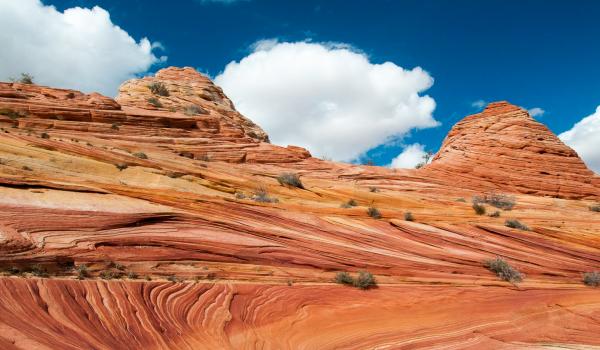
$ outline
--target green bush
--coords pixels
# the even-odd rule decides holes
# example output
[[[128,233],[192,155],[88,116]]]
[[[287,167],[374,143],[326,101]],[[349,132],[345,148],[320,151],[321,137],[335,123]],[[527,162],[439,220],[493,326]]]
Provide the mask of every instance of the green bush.
[[[104,270],[100,272],[99,276],[103,279],[107,280],[114,279],[119,279],[121,276],[121,272],[117,270],[109,269],[108,270]]]
[[[473,203],[472,207],[477,215],[483,215],[486,213],[486,209],[484,205],[477,203]]]
[[[376,282],[375,278],[370,272],[364,271],[360,271],[358,276],[354,281],[353,285],[358,288],[364,290],[374,286],[376,286]]]
[[[277,178],[278,182],[282,185],[290,187],[294,187],[302,189],[304,189],[304,187],[297,173],[281,173]]]
[[[492,213],[488,215],[491,217],[500,217],[501,214],[500,211],[495,211]]]
[[[82,280],[89,276],[88,268],[86,264],[82,264],[78,266],[77,265],[76,271],[77,275],[77,279]]]
[[[17,82],[23,84],[32,84],[34,83],[33,78],[33,76],[27,73],[21,73],[20,78],[11,78],[9,79],[13,82]]]
[[[136,279],[138,278],[138,274],[132,271],[130,271],[129,273],[128,271],[127,277],[130,279]]]
[[[500,209],[507,210],[511,210],[515,206],[516,202],[514,197],[504,194],[500,194],[492,192],[491,193],[487,193],[482,196],[473,196],[473,203],[483,203],[488,204]]]
[[[204,114],[208,114],[208,112],[201,107],[197,105],[189,105],[184,108],[184,114],[191,116],[193,115]]]
[[[49,139],[50,137],[48,133],[44,132],[40,134],[40,137],[43,139]]]
[[[174,275],[169,275],[168,277],[167,275],[167,280],[171,282],[179,282],[179,279]]]
[[[342,208],[349,208],[354,207],[358,205],[356,201],[353,199],[351,199],[341,205]]]
[[[137,153],[133,153],[133,157],[134,156],[140,159],[148,159],[147,155],[145,153],[141,152],[135,152]]]
[[[521,273],[516,269],[509,265],[505,260],[500,257],[496,257],[495,259],[489,259],[484,262],[484,266],[489,270],[496,274],[500,279],[513,283],[517,283],[522,281],[523,277]]]
[[[153,94],[161,96],[169,96],[169,92],[164,83],[160,82],[154,82],[150,84],[149,83],[148,87]]]
[[[117,167],[116,168],[120,171],[122,171],[128,168],[128,165],[125,163],[118,163],[114,165]]]
[[[255,191],[252,197],[252,200],[263,203],[277,203],[280,201],[276,198],[272,197],[270,197],[268,193],[264,187],[260,187],[255,190]]]
[[[590,272],[584,273],[583,278],[583,283],[588,286],[591,286],[596,287],[600,286],[600,272],[596,271],[592,272]]]
[[[147,102],[153,106],[159,108],[163,107],[162,103],[155,97],[151,97],[147,99]]]
[[[600,204],[596,204],[598,205],[593,205],[589,207],[589,210],[595,212],[600,212]]]
[[[48,275],[47,269],[42,266],[38,264],[35,264],[31,266],[30,271],[34,276],[41,277],[48,277],[49,273]]]
[[[378,188],[374,186],[370,186],[369,189],[370,192],[375,193],[379,192],[379,189]]]
[[[505,226],[509,227],[510,228],[520,229],[521,230],[528,231],[530,230],[528,226],[522,223],[516,219],[507,219],[505,222]]]
[[[404,214],[404,219],[407,221],[414,221],[414,218],[411,212],[409,211]]]
[[[11,119],[11,120],[15,120],[22,117],[25,117],[25,114],[21,113],[23,112],[16,111],[12,109],[7,108],[3,108],[1,109],[0,110],[0,115],[4,115]]]
[[[381,219],[382,217],[381,213],[380,212],[377,208],[373,207],[369,207],[367,211],[367,214],[371,217],[375,219]]]
[[[350,275],[348,272],[339,272],[336,274],[335,281],[335,282],[339,284],[352,285],[354,284],[354,280]]]
[[[111,129],[115,130],[119,130],[120,128],[119,124],[117,123],[112,123],[111,125]]]

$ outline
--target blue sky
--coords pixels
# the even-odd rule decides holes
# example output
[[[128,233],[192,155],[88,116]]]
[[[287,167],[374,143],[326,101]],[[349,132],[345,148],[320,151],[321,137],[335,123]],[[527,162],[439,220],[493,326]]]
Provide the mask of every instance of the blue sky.
[[[148,68],[153,71],[163,66],[193,66],[216,77],[230,61],[238,61],[250,54],[250,46],[259,40],[275,38],[282,42],[297,42],[301,41],[345,43],[365,53],[371,63],[391,62],[405,69],[421,66],[434,80],[432,87],[423,92],[435,100],[436,106],[433,117],[440,122],[439,126],[410,132],[401,141],[372,149],[367,155],[379,165],[387,164],[402,151],[403,145],[421,143],[433,151],[437,150],[448,130],[464,116],[478,111],[472,104],[476,101],[506,100],[526,108],[539,107],[546,112],[537,118],[557,134],[569,129],[581,119],[592,114],[600,103],[600,27],[597,22],[600,14],[600,1],[538,1],[530,0],[508,1],[422,1],[279,1],[253,0],[230,2],[192,0],[169,1],[138,0],[120,1],[94,0],[44,0],[44,5],[54,5],[60,11],[77,6],[90,8],[97,5],[109,12],[111,20],[137,41],[145,37],[164,46],[155,54],[168,56],[167,61]]]

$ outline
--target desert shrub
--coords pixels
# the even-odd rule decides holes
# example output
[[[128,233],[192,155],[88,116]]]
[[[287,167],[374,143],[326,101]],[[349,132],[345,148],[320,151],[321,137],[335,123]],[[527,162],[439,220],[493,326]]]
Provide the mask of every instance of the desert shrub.
[[[211,158],[209,154],[205,153],[198,155],[197,159],[203,161],[207,162],[211,160]]]
[[[108,280],[113,279],[119,279],[121,276],[121,272],[117,270],[109,269],[108,269],[100,272],[99,275],[102,279]]]
[[[277,178],[278,182],[282,185],[290,187],[294,187],[302,189],[304,189],[303,185],[297,173],[281,173]]]
[[[152,280],[151,276],[147,275],[143,278],[147,281],[151,281]]]
[[[382,217],[381,213],[380,212],[377,208],[373,207],[369,207],[367,210],[367,214],[371,217],[375,219],[381,219]]]
[[[335,282],[339,284],[352,285],[354,284],[354,280],[350,275],[348,272],[338,272],[335,277]]]
[[[179,279],[174,275],[169,275],[168,277],[167,275],[167,280],[171,282],[179,282]]]
[[[169,96],[169,92],[164,83],[160,82],[154,82],[150,84],[149,83],[148,87],[151,92],[156,95],[163,96]]]
[[[111,268],[113,268],[119,270],[125,270],[125,266],[122,264],[117,262],[111,261],[108,263],[108,267]]]
[[[125,163],[118,163],[114,165],[117,167],[116,168],[120,171],[122,171],[128,168],[128,165]]]
[[[151,97],[147,99],[147,102],[153,106],[159,108],[163,107],[162,103],[155,97]]]
[[[115,130],[119,130],[120,128],[119,124],[117,123],[112,123],[111,125],[111,129]]]
[[[375,278],[370,272],[366,271],[360,271],[358,276],[354,281],[353,285],[358,288],[364,290],[374,286],[376,286],[376,282]]]
[[[12,120],[15,120],[22,117],[24,117],[26,116],[22,113],[18,111],[16,111],[12,109],[6,108],[2,108],[4,109],[0,109],[0,115],[4,115],[8,117]]]
[[[596,287],[600,286],[600,272],[596,271],[592,272],[590,272],[584,273],[583,278],[583,283],[588,286],[591,286]]]
[[[500,217],[501,214],[500,211],[495,211],[492,213],[488,215],[491,217]]]
[[[34,276],[41,277],[48,277],[49,274],[45,268],[38,264],[35,264],[30,267],[30,271]]]
[[[507,219],[505,222],[505,226],[510,227],[508,228],[513,228],[522,230],[527,231],[529,230],[529,227],[516,219]]]
[[[133,153],[133,157],[134,156],[140,159],[148,159],[148,157],[145,153],[141,152],[135,152],[137,153]]]
[[[29,171],[33,171],[33,169],[28,166],[22,166],[22,170]]]
[[[356,201],[353,199],[351,199],[341,205],[342,208],[349,208],[354,207],[358,205]]]
[[[11,78],[9,79],[13,82],[17,82],[23,84],[33,84],[33,76],[27,73],[21,73],[20,76],[20,78]]]
[[[138,278],[138,274],[132,271],[130,271],[129,273],[128,271],[127,277],[130,279],[136,279]]]
[[[89,276],[88,268],[86,264],[82,264],[78,266],[77,266],[76,270],[75,270],[77,274],[77,279],[82,280]]]
[[[171,178],[179,178],[185,175],[184,173],[178,172],[167,172],[166,175]]]
[[[255,190],[255,191],[252,197],[253,200],[257,202],[266,203],[277,203],[280,201],[276,198],[272,197],[270,197],[268,193],[264,187],[260,187]]]
[[[466,202],[465,198],[458,198],[457,200],[456,198],[456,202]]]
[[[513,283],[517,283],[522,281],[523,277],[521,273],[516,269],[509,265],[504,259],[500,257],[496,257],[495,259],[489,259],[484,262],[484,266],[489,270],[496,274],[500,279]]]
[[[414,218],[411,212],[410,211],[405,213],[404,214],[404,219],[407,221],[414,221]]]
[[[486,213],[486,209],[484,205],[477,203],[473,203],[472,207],[476,214],[479,215],[483,215]]]
[[[7,272],[12,275],[17,275],[21,273],[22,272],[21,269],[15,266],[12,266],[7,269]]]
[[[240,192],[236,192],[235,194],[235,198],[238,199],[245,199],[246,197],[246,195],[244,193]]]
[[[589,207],[589,210],[595,212],[600,212],[600,204],[595,204],[597,205],[593,205]]]
[[[514,197],[504,194],[500,194],[492,192],[491,193],[487,193],[482,196],[473,196],[473,203],[485,203],[493,206],[500,209],[507,210],[511,210],[515,206],[516,202]]]
[[[44,132],[40,134],[40,137],[43,139],[49,139],[50,137],[48,133]]]
[[[370,186],[369,189],[370,192],[375,193],[379,192],[379,189],[378,188],[374,186]]]
[[[208,112],[201,107],[197,105],[189,105],[184,108],[184,114],[189,115],[208,114]]]

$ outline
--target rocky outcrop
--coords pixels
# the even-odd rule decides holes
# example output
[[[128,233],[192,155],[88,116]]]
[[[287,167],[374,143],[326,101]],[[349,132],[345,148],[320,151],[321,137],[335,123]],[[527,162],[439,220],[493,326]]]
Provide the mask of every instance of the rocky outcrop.
[[[542,343],[550,347],[600,346],[600,297],[596,289],[581,284],[582,273],[597,270],[600,263],[600,215],[587,208],[595,203],[597,183],[575,154],[519,109],[506,104],[492,105],[481,115],[469,116],[452,131],[433,163],[420,170],[400,170],[331,162],[313,158],[303,148],[270,145],[261,129],[239,115],[219,89],[192,69],[169,68],[152,77],[125,82],[117,99],[32,85],[0,84],[0,262],[0,349],[337,349],[394,348],[433,349],[532,349]],[[485,206],[491,216],[475,214],[469,198],[489,190],[509,193],[516,202],[511,211]],[[501,256],[526,275],[518,286],[498,279],[483,266],[483,260]],[[374,274],[379,286],[365,291],[333,283],[337,271],[358,272],[365,269]],[[170,95],[157,97],[162,107],[148,105],[149,83],[162,81]],[[539,184],[531,179],[544,162],[558,181]],[[291,172],[299,174],[304,189],[279,184],[278,175]],[[517,219],[531,228],[528,232],[504,227],[505,219]],[[377,207],[383,218],[370,218],[367,208]],[[494,167],[473,166],[487,161]],[[199,108],[192,113],[186,109],[192,104]],[[482,135],[484,144],[470,135]],[[409,211],[415,221],[404,220]]]
[[[600,178],[587,168],[575,151],[567,146],[545,126],[532,118],[526,110],[506,102],[496,102],[488,105],[483,112],[466,117],[452,128],[432,162],[426,169],[437,177],[452,178],[457,186],[487,190],[505,191],[563,198],[598,198],[600,194]]]

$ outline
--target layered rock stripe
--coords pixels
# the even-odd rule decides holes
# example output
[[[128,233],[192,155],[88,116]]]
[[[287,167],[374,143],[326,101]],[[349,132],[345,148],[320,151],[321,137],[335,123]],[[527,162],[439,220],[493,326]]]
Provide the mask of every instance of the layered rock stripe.
[[[505,102],[491,104],[481,113],[467,117],[453,128],[432,163],[419,170],[400,170],[332,162],[311,157],[308,151],[295,146],[282,147],[270,144],[266,133],[234,108],[221,89],[193,69],[171,67],[145,78],[124,82],[115,100],[96,94],[14,83],[0,83],[0,268],[26,270],[37,264],[48,271],[50,277],[5,274],[0,280],[0,348],[15,349],[501,349],[600,348],[600,290],[582,285],[582,273],[600,269],[600,215],[588,209],[600,199],[599,179],[570,148],[520,108]],[[492,191],[514,195],[516,204],[511,211],[500,210],[500,218],[474,214],[470,198]],[[483,266],[483,260],[501,256],[526,275],[518,286],[500,280]],[[365,291],[332,283],[337,271],[374,273],[379,286]],[[290,172],[299,174],[305,189],[281,185],[276,177]],[[517,219],[530,227],[529,232],[504,227],[505,219]],[[279,201],[264,204],[251,199],[259,189]],[[154,95],[147,86],[159,82],[165,85],[169,96]],[[121,280],[103,280],[98,276],[108,270],[125,275]],[[87,265],[89,277],[77,281],[75,267]],[[384,217],[378,220],[368,217],[367,207],[377,207]],[[358,206],[343,209],[342,205],[353,198]],[[408,211],[416,220],[403,220]],[[488,214],[498,209],[486,204]]]

